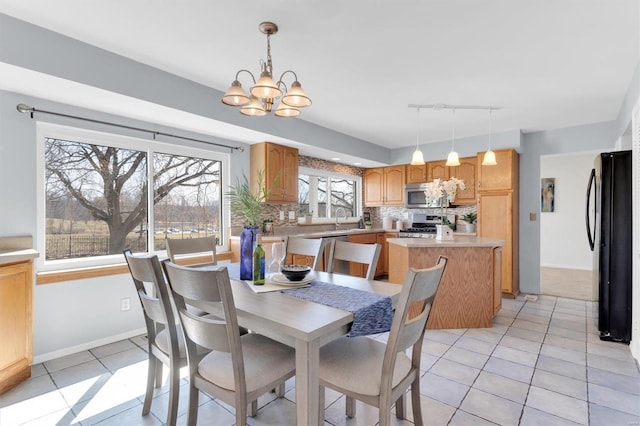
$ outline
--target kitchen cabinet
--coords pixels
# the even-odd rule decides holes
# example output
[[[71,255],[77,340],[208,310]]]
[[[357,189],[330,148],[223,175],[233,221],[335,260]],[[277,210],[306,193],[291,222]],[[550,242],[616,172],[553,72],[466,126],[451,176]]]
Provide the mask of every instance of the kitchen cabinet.
[[[450,167],[446,167],[446,160],[441,160],[439,161],[432,161],[426,163],[427,169],[427,181],[430,182],[436,179],[446,180],[450,178],[449,171]]]
[[[496,151],[498,166],[481,166],[481,154],[478,155],[479,179],[485,179],[479,183],[477,210],[478,214],[477,225],[477,232],[479,237],[495,238],[506,241],[502,249],[501,274],[501,288],[503,295],[515,298],[519,293],[519,227],[518,223],[519,213],[519,154],[513,150]]]
[[[272,189],[272,195],[266,200],[269,202],[286,203],[298,203],[298,197],[297,191],[298,187],[298,149],[267,142],[257,144],[251,145],[251,179],[252,191],[256,190],[255,185],[257,181],[257,177],[258,171],[263,170],[267,187]]]
[[[476,205],[476,169],[477,157],[466,157],[459,159],[460,163],[460,166],[449,167],[449,177],[453,177],[463,180],[466,189],[457,191],[455,201],[453,204],[458,205]]]
[[[32,350],[32,299],[33,273],[32,260],[0,264],[0,395],[31,376]]]
[[[478,178],[478,191],[497,190],[513,190],[518,180],[519,168],[518,170],[519,157],[518,153],[510,148],[505,150],[495,150],[497,165],[493,166],[481,166],[484,153],[479,153],[477,157],[478,170],[477,174]]]
[[[406,184],[419,183],[423,183],[427,182],[427,168],[426,163],[419,165],[414,165],[408,164],[406,167]]]
[[[405,168],[404,164],[403,165],[392,166],[377,168],[366,169],[364,173],[364,205],[368,207],[373,206],[404,206],[404,187],[406,179]]]

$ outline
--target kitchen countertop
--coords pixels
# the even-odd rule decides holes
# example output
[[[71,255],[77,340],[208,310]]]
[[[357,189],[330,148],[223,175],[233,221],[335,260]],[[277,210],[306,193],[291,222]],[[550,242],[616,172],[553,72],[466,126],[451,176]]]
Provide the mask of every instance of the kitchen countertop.
[[[0,264],[3,264],[27,260],[31,260],[39,257],[39,253],[32,248],[33,241],[31,236],[23,236],[21,237],[0,237]]]
[[[268,234],[262,234],[264,240],[268,242],[275,241],[279,239],[283,239],[290,236],[292,237],[315,238],[344,236],[383,232],[396,233],[399,231],[395,230],[388,230],[381,228],[364,229],[352,228],[350,229],[345,229],[331,230],[295,233],[284,235],[285,234],[280,235],[276,234],[272,235]],[[231,236],[230,239],[239,239],[239,236]]]
[[[455,236],[453,240],[437,240],[434,238],[396,238],[388,239],[387,242],[398,246],[410,248],[431,247],[500,247],[504,245],[506,241],[497,239],[479,237]]]

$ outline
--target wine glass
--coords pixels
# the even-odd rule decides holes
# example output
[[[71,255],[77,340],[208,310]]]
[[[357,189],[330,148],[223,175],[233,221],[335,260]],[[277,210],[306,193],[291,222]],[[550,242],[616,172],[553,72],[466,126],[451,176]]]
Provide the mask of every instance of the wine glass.
[[[274,242],[272,245],[272,265],[277,262],[277,268],[276,272],[280,272],[281,264],[286,257],[285,244],[284,242]]]

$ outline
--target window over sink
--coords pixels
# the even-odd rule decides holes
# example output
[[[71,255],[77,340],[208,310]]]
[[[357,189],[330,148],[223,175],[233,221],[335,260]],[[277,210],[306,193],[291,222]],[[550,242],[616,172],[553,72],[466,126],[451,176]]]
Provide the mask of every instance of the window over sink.
[[[310,213],[314,218],[361,217],[361,190],[362,180],[360,176],[347,175],[321,170],[300,167],[298,177],[298,201],[300,209],[300,216],[304,216]]]

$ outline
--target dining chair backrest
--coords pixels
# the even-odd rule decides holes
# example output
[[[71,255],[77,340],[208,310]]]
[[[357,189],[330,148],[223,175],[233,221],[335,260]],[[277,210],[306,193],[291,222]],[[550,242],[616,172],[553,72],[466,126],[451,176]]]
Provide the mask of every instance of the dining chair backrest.
[[[374,279],[377,266],[382,246],[379,244],[369,244],[346,242],[348,241],[335,240],[331,249],[330,259],[327,271],[332,273],[336,267],[336,261],[345,261],[359,263],[368,265],[366,276],[367,279],[372,280]]]
[[[437,263],[434,267],[419,270],[412,268],[408,270],[402,290],[399,297],[391,327],[384,359],[383,372],[383,382],[386,370],[386,379],[390,381],[393,371],[393,367],[398,352],[403,352],[408,348],[413,346],[412,357],[415,363],[419,361],[426,325],[434,300],[448,261],[447,257],[439,256]],[[409,318],[409,311],[413,305],[412,318]],[[415,312],[415,306],[419,306],[419,312]]]
[[[286,251],[287,257],[290,255],[300,255],[314,257],[313,265],[309,265],[315,270],[318,270],[324,257],[322,257],[325,245],[325,238],[315,239],[296,237],[288,237],[286,241]]]
[[[171,261],[175,263],[177,259],[183,255],[188,255],[200,253],[211,255],[211,260],[209,263],[214,265],[217,263],[216,246],[216,239],[213,235],[209,237],[205,237],[181,239],[167,239],[166,244],[167,254],[171,260]]]
[[[229,276],[226,266],[215,269],[205,269],[191,268],[178,265],[168,260],[164,260],[163,265],[167,278],[180,318],[185,335],[188,355],[190,365],[198,366],[200,354],[197,349],[197,345],[210,350],[230,353],[232,358],[235,372],[238,376],[238,383],[241,387],[245,385],[244,369],[242,358],[242,350],[236,310],[233,298]],[[215,319],[195,315],[187,309],[188,300],[215,303],[221,303],[223,315],[217,314]]]
[[[165,278],[157,255],[145,254],[134,255],[128,248],[124,253],[143,311],[147,332],[149,362],[146,391],[142,412],[143,416],[149,413],[155,387],[160,387],[162,382],[162,365],[169,366],[169,399],[166,424],[176,424],[178,407],[179,391],[179,369],[186,364],[186,354],[180,350],[181,332],[176,325],[178,320]],[[149,289],[144,283],[148,283]]]

